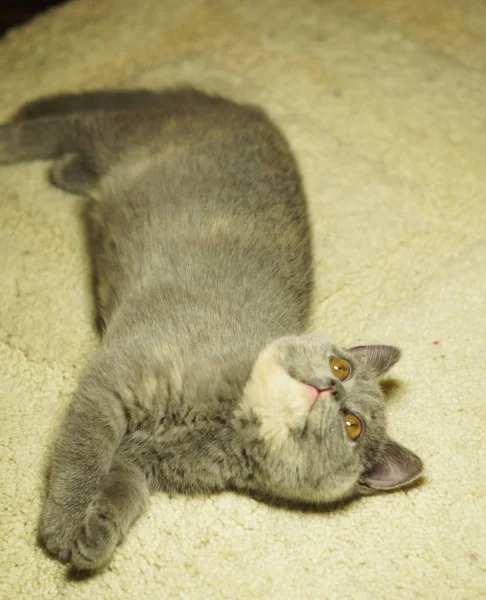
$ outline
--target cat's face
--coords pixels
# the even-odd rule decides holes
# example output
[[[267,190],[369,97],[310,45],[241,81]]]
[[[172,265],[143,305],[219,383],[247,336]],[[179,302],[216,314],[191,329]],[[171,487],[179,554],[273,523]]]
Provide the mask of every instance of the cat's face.
[[[372,489],[395,489],[416,479],[422,471],[422,464],[419,458],[386,436],[383,394],[378,379],[401,357],[398,349],[387,346],[364,346],[345,350],[319,335],[306,335],[280,339],[268,346],[258,357],[247,385],[241,407],[242,413],[249,419],[257,423],[261,458],[269,493],[292,500],[317,503],[330,502]]]

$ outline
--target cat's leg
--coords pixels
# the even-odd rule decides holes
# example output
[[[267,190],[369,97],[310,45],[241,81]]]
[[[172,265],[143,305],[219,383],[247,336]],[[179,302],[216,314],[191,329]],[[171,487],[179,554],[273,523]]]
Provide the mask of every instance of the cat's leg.
[[[51,181],[62,188],[75,193],[86,194],[99,180],[120,158],[133,145],[139,129],[135,120],[123,114],[113,113],[95,113],[67,116],[62,116],[29,120],[18,123],[0,125],[0,164],[11,164],[28,161],[58,158],[51,171]]]
[[[37,99],[24,104],[15,115],[14,119],[18,121],[50,116],[65,115],[79,112],[110,111],[141,109],[150,109],[158,107],[162,101],[162,94],[151,90],[136,89],[134,90],[102,90],[80,93],[54,95]]]
[[[159,109],[167,114],[172,113],[179,113],[187,107],[194,110],[194,104],[208,105],[225,102],[216,96],[209,96],[204,93],[192,88],[183,86],[159,92],[145,89],[119,90],[97,90],[83,93],[61,94],[40,98],[29,102],[23,105],[14,116],[14,121],[20,121],[48,117],[72,115],[74,113],[83,113],[101,111],[109,112]]]
[[[0,164],[13,164],[19,162],[48,159],[57,157],[68,151],[64,146],[64,139],[66,135],[66,123],[63,118],[55,119],[40,119],[35,121],[0,125]]]
[[[122,400],[117,392],[115,383],[120,376],[115,374],[109,362],[95,361],[82,380],[61,427],[54,450],[48,488],[48,495],[43,512],[41,527],[41,536],[47,549],[63,562],[71,558],[74,543],[78,536],[89,504],[103,479],[110,471],[116,451],[124,438],[127,422]]]
[[[66,170],[77,170],[78,176],[80,164],[90,173],[101,177],[121,158],[143,148],[148,155],[158,151],[164,145],[164,134],[168,121],[174,116],[197,114],[199,109],[211,105],[226,105],[222,99],[208,96],[197,91],[180,89],[158,94],[150,92],[133,92],[127,96],[122,92],[92,94],[85,110],[70,112],[69,105],[71,101],[83,104],[87,98],[82,95],[75,101],[70,95],[63,109],[64,100],[50,105],[47,99],[39,110],[40,118],[29,118],[0,125],[0,164],[13,164],[18,162],[58,158],[69,153],[79,154],[81,160],[69,165]],[[103,101],[114,109],[93,111],[88,105]],[[57,184],[57,171],[64,171],[64,162],[59,164],[53,177]],[[63,177],[59,176],[61,187],[69,188]],[[132,110],[119,109],[128,104]]]
[[[65,162],[60,163],[54,177],[56,181],[57,171],[74,170],[78,173],[80,166],[92,174],[101,177],[122,158],[133,152],[135,148],[144,148],[163,143],[163,132],[167,119],[167,115],[146,111],[134,111],[123,112],[101,112],[41,118],[0,125],[0,164],[12,164],[20,162],[58,158],[68,154],[77,154],[80,158],[72,162],[67,158],[68,168]]]
[[[109,563],[117,546],[122,540],[133,522],[143,510],[149,500],[149,489],[146,478],[141,469],[130,462],[118,457],[115,461],[109,472],[102,481],[98,490],[94,495],[86,510],[81,529],[74,542],[71,561],[75,568],[83,570],[92,570],[101,568]]]

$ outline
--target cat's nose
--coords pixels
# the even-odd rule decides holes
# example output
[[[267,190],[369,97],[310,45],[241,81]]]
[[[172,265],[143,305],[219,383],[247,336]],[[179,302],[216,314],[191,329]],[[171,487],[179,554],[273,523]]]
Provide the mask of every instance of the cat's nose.
[[[311,379],[308,383],[318,390],[320,392],[330,390],[334,392],[337,390],[339,383],[336,379],[332,378],[314,378],[316,379]]]

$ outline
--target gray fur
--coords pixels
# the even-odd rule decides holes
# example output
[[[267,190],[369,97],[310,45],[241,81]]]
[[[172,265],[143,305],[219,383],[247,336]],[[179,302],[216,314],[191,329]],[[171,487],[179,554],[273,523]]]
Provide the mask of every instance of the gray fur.
[[[55,158],[50,179],[61,188],[93,198],[89,222],[103,331],[101,346],[84,374],[59,433],[53,455],[48,494],[40,533],[50,553],[82,570],[104,567],[154,490],[195,494],[232,490],[292,502],[322,504],[378,489],[399,487],[417,478],[423,469],[419,458],[387,437],[380,376],[400,358],[398,349],[385,346],[343,349],[322,336],[304,334],[312,286],[311,240],[307,208],[297,167],[286,140],[261,110],[184,88],[158,94],[144,90],[65,95],[30,103],[19,112],[15,122],[0,127],[0,163]],[[360,438],[353,442],[343,429],[343,413],[358,413],[366,426]],[[348,360],[352,375],[341,383],[328,367],[332,355]],[[309,390],[328,389],[311,409]]]

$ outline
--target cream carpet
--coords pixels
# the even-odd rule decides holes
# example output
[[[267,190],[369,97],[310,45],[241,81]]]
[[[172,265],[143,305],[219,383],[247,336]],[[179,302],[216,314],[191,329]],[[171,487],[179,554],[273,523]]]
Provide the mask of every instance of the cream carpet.
[[[1,464],[0,595],[2,599],[310,599],[387,598],[473,599],[486,596],[485,498],[486,252],[486,3],[482,0],[344,0],[338,1],[200,0],[75,0],[8,34],[0,44],[0,119],[6,120],[22,102],[50,93],[131,84],[159,87],[183,81],[263,104],[287,133],[302,166],[312,210],[318,270],[313,328],[325,330],[344,343],[381,341],[399,344],[405,352],[389,384],[390,431],[424,458],[427,472],[425,482],[411,490],[365,499],[336,512],[303,513],[274,508],[230,494],[204,499],[155,496],[106,572],[92,579],[74,580],[36,545],[36,525],[45,492],[45,470],[50,445],[81,371],[96,346],[88,261],[80,216],[83,201],[48,186],[45,162],[1,168],[0,404]]]

